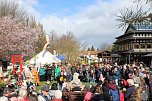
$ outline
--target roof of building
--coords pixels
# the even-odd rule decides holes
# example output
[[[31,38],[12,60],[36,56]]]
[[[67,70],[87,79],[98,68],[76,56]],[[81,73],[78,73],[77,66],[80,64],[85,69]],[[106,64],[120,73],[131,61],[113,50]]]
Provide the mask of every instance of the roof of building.
[[[152,22],[148,22],[150,23],[147,23],[143,24],[145,23],[139,24],[130,24],[126,30],[124,34],[117,37],[115,38],[117,39],[124,36],[128,35],[132,33],[146,32],[152,32]]]
[[[82,51],[82,54],[85,55],[96,55],[102,51]]]
[[[148,23],[150,24],[134,24],[130,25],[132,26],[134,30],[152,30],[152,23]]]

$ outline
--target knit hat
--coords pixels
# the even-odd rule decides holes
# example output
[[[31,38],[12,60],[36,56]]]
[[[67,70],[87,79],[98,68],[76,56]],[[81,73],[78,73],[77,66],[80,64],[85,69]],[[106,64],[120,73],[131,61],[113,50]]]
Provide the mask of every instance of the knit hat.
[[[48,92],[49,91],[49,87],[47,85],[43,85],[43,88],[42,86],[41,91],[47,91]]]
[[[56,90],[55,93],[54,97],[57,99],[61,99],[62,97],[62,92],[60,90]]]

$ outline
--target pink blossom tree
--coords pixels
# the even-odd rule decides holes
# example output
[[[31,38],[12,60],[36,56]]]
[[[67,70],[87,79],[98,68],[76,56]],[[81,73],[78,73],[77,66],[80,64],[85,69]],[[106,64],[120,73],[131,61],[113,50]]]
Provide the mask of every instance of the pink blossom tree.
[[[39,27],[38,26],[33,28],[29,26],[26,22],[24,23],[19,22],[16,18],[15,20],[12,16],[5,16],[1,18],[0,19],[0,54],[5,54],[5,56],[7,56],[6,53],[7,55],[9,51],[20,51],[24,53],[24,56],[31,56],[35,53],[36,43],[38,41],[38,37],[41,33],[41,28]]]

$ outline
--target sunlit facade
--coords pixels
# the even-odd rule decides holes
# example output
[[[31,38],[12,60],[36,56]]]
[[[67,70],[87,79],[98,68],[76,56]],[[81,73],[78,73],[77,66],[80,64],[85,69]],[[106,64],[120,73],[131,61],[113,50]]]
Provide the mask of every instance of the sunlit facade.
[[[126,62],[141,61],[144,61],[145,59],[143,60],[144,56],[145,55],[151,53],[152,53],[152,23],[148,23],[150,24],[130,24],[124,34],[120,36],[116,37],[116,42],[114,44],[118,45],[119,49],[118,47],[118,52],[122,57],[126,57]]]

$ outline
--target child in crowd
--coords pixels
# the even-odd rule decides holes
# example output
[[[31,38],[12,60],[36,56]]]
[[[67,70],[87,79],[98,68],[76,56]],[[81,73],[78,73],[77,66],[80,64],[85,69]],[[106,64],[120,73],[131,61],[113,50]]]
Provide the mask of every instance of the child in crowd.
[[[66,78],[64,78],[62,86],[62,91],[64,88],[68,88],[68,83]]]

